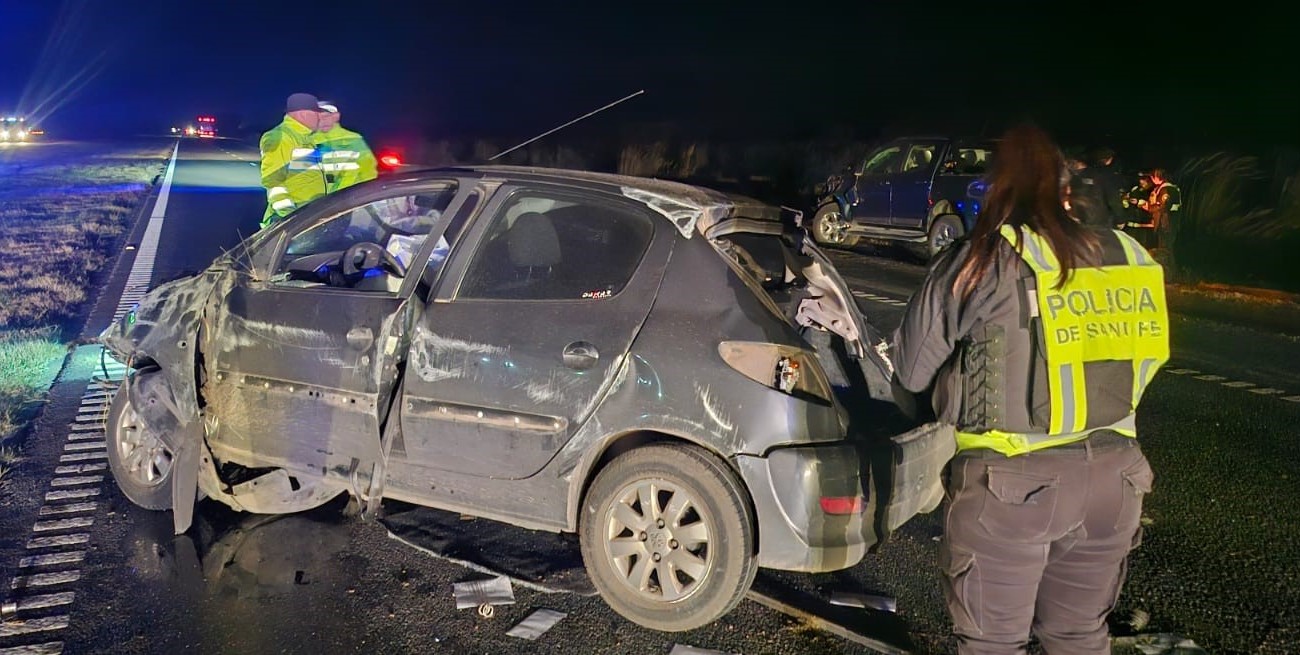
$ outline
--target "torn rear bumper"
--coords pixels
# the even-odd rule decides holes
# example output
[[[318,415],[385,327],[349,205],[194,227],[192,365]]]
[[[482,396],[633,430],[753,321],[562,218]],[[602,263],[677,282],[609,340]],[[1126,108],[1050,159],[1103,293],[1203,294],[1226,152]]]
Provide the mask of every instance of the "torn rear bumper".
[[[856,449],[849,443],[774,449],[766,457],[739,455],[733,458],[753,499],[759,544],[759,565],[768,568],[806,572],[833,571],[855,566],[875,542],[871,521],[872,510],[867,503],[861,482],[862,464]],[[846,513],[829,513],[822,508],[824,497],[840,505],[858,503]]]

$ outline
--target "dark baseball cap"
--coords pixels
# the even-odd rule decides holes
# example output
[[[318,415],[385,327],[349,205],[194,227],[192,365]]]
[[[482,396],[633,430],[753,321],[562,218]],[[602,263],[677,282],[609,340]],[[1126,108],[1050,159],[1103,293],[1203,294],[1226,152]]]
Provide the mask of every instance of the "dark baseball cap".
[[[286,112],[301,111],[301,110],[320,111],[319,105],[319,101],[316,96],[308,93],[294,93],[288,97],[286,104]]]

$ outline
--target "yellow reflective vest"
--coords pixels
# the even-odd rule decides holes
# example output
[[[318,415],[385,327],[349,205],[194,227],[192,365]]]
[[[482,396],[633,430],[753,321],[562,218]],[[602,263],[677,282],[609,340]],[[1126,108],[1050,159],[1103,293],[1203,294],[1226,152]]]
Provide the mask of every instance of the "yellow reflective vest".
[[[326,194],[327,188],[319,151],[312,140],[313,131],[291,117],[286,115],[280,124],[263,134],[260,140],[260,167],[262,184],[266,191],[268,204],[261,223],[262,228],[270,226],[306,203]]]
[[[1045,434],[1024,434],[995,430],[979,433],[957,432],[958,449],[988,448],[1010,457],[1082,440],[1096,430],[1106,429],[1135,438],[1135,412],[1143,393],[1161,366],[1169,359],[1168,319],[1163,270],[1139,243],[1123,232],[1114,231],[1124,251],[1126,264],[1074,269],[1062,288],[1057,288],[1061,267],[1047,241],[1030,230],[1003,226],[1001,233],[1034,272],[1035,287],[1028,311],[1041,328],[1039,337],[1046,363],[1050,409],[1050,427]],[[1127,391],[1131,401],[1129,415],[1110,425],[1089,423],[1089,398],[1085,371],[1090,362],[1125,361],[1132,363],[1132,387]]]
[[[327,192],[331,193],[377,177],[377,159],[361,135],[336,124],[331,130],[313,133],[313,142],[320,151],[321,167],[326,176]]]

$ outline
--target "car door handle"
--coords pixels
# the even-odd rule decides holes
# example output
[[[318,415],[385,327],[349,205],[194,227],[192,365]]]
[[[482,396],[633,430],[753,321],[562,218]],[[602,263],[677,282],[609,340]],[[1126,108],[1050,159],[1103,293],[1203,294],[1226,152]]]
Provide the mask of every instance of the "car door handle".
[[[367,327],[355,327],[347,333],[346,338],[349,346],[357,350],[366,350],[374,341],[373,331]]]
[[[563,351],[563,361],[565,366],[577,370],[586,370],[592,367],[597,363],[599,356],[598,350],[593,344],[583,341],[576,341],[567,345]]]

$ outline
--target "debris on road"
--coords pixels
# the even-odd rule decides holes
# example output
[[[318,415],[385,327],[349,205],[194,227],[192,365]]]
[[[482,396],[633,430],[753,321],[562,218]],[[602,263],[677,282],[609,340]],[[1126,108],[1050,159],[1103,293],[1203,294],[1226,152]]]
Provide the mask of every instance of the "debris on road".
[[[568,614],[548,609],[538,609],[507,632],[507,636],[517,637],[528,640],[534,640],[547,631]]]
[[[837,591],[831,593],[829,601],[833,605],[862,608],[897,613],[896,599],[884,595]]]
[[[457,583],[453,583],[453,595],[456,601],[457,610],[473,607],[513,604],[515,600],[509,579],[503,576]],[[480,613],[487,617],[491,617],[491,611],[480,609]]]
[[[680,644],[674,644],[674,646],[668,655],[730,655],[721,651],[712,650],[693,647]]]
[[[1158,633],[1128,637],[1121,637],[1113,639],[1113,646],[1132,646],[1145,655],[1208,655],[1208,652],[1199,646],[1192,640],[1170,633]]]

